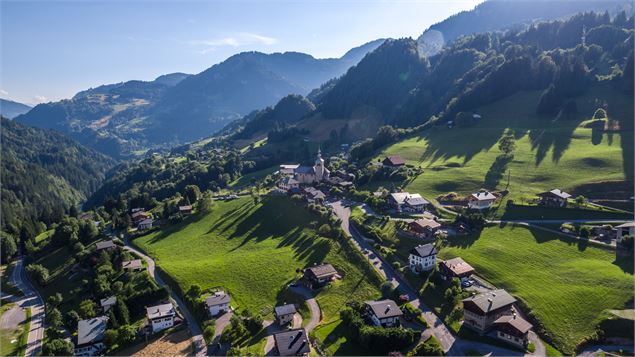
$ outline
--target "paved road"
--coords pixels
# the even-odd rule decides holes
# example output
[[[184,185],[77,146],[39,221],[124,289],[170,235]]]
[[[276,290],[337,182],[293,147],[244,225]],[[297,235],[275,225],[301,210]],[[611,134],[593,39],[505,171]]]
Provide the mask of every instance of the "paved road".
[[[319,306],[311,291],[303,287],[298,286],[289,288],[294,292],[295,292],[303,296],[309,308],[311,316],[309,321],[305,327],[307,333],[310,333],[319,323],[321,319],[321,311]]]
[[[171,293],[171,297],[176,303],[183,314],[190,330],[196,356],[206,356],[207,347],[202,334],[202,331],[193,315],[192,315],[187,307],[178,295],[173,290]],[[148,272],[160,286],[167,286],[167,285],[156,272],[156,268],[154,260],[139,250],[129,244],[129,243],[126,239],[126,244],[125,249],[135,253],[143,258],[147,262]]]
[[[15,303],[24,309],[31,308],[31,318],[30,329],[27,341],[26,356],[35,356],[41,353],[42,347],[42,343],[44,336],[44,324],[45,312],[43,300],[37,291],[31,284],[26,277],[24,266],[23,258],[19,257],[16,261],[10,278],[11,284],[18,288],[25,295]]]
[[[587,348],[580,353],[577,357],[589,357],[597,355],[603,355],[603,352],[617,351],[621,350],[632,353],[635,351],[635,346],[631,345],[596,345]]]

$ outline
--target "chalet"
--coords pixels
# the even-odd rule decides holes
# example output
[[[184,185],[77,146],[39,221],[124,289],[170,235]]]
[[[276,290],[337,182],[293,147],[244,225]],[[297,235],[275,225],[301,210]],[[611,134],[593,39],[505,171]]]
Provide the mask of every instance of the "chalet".
[[[417,237],[422,238],[428,238],[433,237],[438,230],[441,224],[435,221],[430,219],[422,218],[408,223],[409,231]]]
[[[186,205],[182,206],[179,206],[179,213],[181,213],[183,215],[191,215],[192,213],[192,205]]]
[[[230,304],[231,297],[223,291],[219,291],[214,293],[215,294],[206,298],[205,303],[210,315],[212,317],[222,313],[228,312],[230,309],[229,303]]]
[[[133,208],[131,211],[131,213],[142,212],[140,211],[145,211],[145,209],[140,207],[136,207],[138,208]]]
[[[553,189],[550,191],[548,191],[537,194],[540,200],[539,204],[547,206],[566,207],[567,203],[567,199],[571,197],[571,195],[559,189]]]
[[[294,304],[287,304],[283,305],[274,307],[274,314],[279,325],[283,326],[293,321],[294,316],[297,311]]]
[[[295,172],[295,170],[301,165],[297,164],[283,164],[279,166],[279,170],[280,174],[287,176],[293,176]]]
[[[111,297],[101,299],[100,301],[100,305],[104,313],[108,312],[111,307],[115,305],[117,300],[116,296],[109,296]]]
[[[83,220],[93,220],[94,218],[94,216],[92,212],[86,212],[79,215],[78,219]]]
[[[294,329],[274,334],[275,350],[279,356],[307,356],[310,352],[310,345],[307,333],[303,327],[299,329]]]
[[[175,309],[172,303],[165,304],[149,307],[146,308],[146,313],[149,324],[152,328],[152,332],[155,333],[174,326],[175,319],[176,313]]]
[[[322,202],[326,199],[326,195],[321,191],[313,187],[306,187],[303,191],[306,198],[308,202],[312,203],[315,202]]]
[[[307,282],[309,287],[313,289],[321,288],[322,287],[329,283],[338,276],[337,270],[330,264],[323,264],[314,266],[304,269],[304,277]]]
[[[140,222],[149,218],[151,216],[147,212],[143,210],[138,210],[140,211],[134,211],[131,216],[133,224],[138,225],[139,223]]]
[[[412,272],[417,273],[424,271],[428,271],[434,269],[436,265],[436,256],[438,252],[434,245],[430,244],[423,245],[419,245],[415,247],[410,251],[409,256],[409,267]]]
[[[375,326],[390,327],[399,326],[400,322],[400,317],[404,314],[393,300],[385,299],[387,300],[373,301],[365,301],[367,315]]]
[[[151,229],[154,223],[154,222],[152,218],[148,218],[138,222],[137,227],[137,229],[142,230]]]
[[[467,278],[473,274],[475,270],[467,263],[460,257],[455,258],[444,261],[439,264],[439,271],[444,279],[460,278],[459,279]]]
[[[96,243],[96,250],[98,251],[103,250],[107,250],[114,249],[118,246],[115,245],[113,240],[107,240],[105,241],[101,241]]]
[[[382,165],[385,167],[395,168],[400,167],[405,165],[405,162],[403,158],[402,158],[398,155],[387,156],[382,162]]]
[[[488,332],[493,326],[496,320],[503,316],[514,314],[513,305],[517,300],[503,289],[499,289],[483,293],[464,299],[463,298],[464,318],[464,325],[472,328],[481,333]]]
[[[122,270],[135,272],[144,270],[143,264],[141,259],[134,259],[136,260],[123,261],[122,264]]]
[[[623,238],[623,237],[628,235],[632,237],[635,237],[635,222],[628,222],[623,224],[622,224],[615,227],[616,233],[616,238],[617,242],[621,243]]]
[[[526,348],[529,342],[528,335],[533,326],[527,321],[513,312],[511,315],[505,315],[500,317],[494,321],[493,329],[497,338],[511,344],[522,348]]]
[[[353,182],[338,176],[333,176],[328,179],[328,183],[332,185],[337,186],[344,188],[348,188],[352,186]]]
[[[284,190],[288,191],[294,189],[298,189],[299,187],[299,182],[295,179],[293,177],[289,177],[287,176],[282,179],[279,184],[279,187]]]
[[[479,210],[486,209],[490,208],[496,200],[498,198],[490,192],[486,191],[479,191],[481,192],[473,193],[468,199],[468,207],[471,209],[475,209]]]
[[[103,342],[104,334],[107,328],[108,320],[109,320],[107,316],[102,316],[78,321],[77,335],[75,341],[74,356],[88,356],[99,355],[106,347]]]
[[[425,199],[419,194],[411,194],[407,192],[398,192],[396,193],[391,193],[388,199],[390,204],[393,208],[399,212],[423,212],[425,208],[430,202]]]

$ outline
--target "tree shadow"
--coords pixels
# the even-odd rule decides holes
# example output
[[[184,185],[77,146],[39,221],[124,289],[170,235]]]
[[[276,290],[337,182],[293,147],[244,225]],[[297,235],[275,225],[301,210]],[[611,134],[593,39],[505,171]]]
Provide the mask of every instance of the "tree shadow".
[[[616,257],[615,262],[614,260],[612,264],[613,264],[619,267],[624,272],[633,275],[634,273],[635,264],[633,259],[633,255],[632,253],[629,255]]]
[[[501,154],[496,157],[485,176],[484,187],[490,189],[495,189],[498,185],[504,174],[508,165],[513,159],[513,155],[509,155]]]
[[[545,158],[550,149],[552,152],[552,161],[557,163],[571,144],[573,133],[581,121],[581,117],[576,120],[572,119],[564,120],[555,120],[550,122],[545,122],[545,126],[541,128],[534,128],[529,131],[528,135],[532,150],[536,151],[535,162],[535,166],[539,166]]]
[[[453,157],[463,158],[463,164],[469,162],[474,156],[483,151],[488,151],[491,147],[495,145],[505,130],[502,126],[499,128],[489,127],[485,128],[479,127],[460,129],[445,129],[431,130],[420,136],[427,141],[426,148],[420,157],[420,161],[429,161],[430,165],[439,160],[445,161]],[[441,135],[436,135],[438,130],[454,130]],[[473,131],[475,135],[470,135],[470,131]],[[471,139],[466,140],[467,136]]]

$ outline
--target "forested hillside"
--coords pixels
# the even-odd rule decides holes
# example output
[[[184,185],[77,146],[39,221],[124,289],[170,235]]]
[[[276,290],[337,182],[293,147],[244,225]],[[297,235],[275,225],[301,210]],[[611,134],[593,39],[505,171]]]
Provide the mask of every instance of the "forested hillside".
[[[32,107],[24,104],[13,101],[0,98],[0,115],[6,118],[12,119],[16,117],[29,111]]]
[[[25,234],[32,235],[40,230],[37,222],[48,224],[59,221],[70,208],[77,205],[89,195],[98,189],[105,177],[107,171],[115,165],[114,160],[79,144],[61,134],[47,130],[28,127],[14,121],[1,118],[2,156],[1,178],[2,186],[2,230],[17,234],[24,230]]]

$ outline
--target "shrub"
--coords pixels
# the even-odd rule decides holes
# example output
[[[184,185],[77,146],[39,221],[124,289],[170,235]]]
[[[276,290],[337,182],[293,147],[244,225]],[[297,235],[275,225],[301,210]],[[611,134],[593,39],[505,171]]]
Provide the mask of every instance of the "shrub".
[[[433,335],[429,339],[422,343],[421,343],[408,353],[408,356],[444,356],[443,350],[437,339]]]
[[[591,231],[589,227],[588,226],[584,226],[580,228],[580,233],[579,233],[581,238],[589,238]]]
[[[527,351],[531,352],[529,353],[534,353],[536,349],[535,345],[533,343],[529,343],[527,346]]]
[[[43,354],[51,356],[68,356],[73,355],[74,351],[73,345],[71,342],[61,338],[57,338],[46,342],[43,346]]]
[[[36,281],[38,285],[45,286],[49,278],[49,271],[43,266],[39,264],[31,264],[26,267],[26,271],[29,276]]]
[[[207,344],[211,343],[215,333],[215,328],[214,324],[210,324],[205,327],[203,331],[203,335],[205,340]]]

